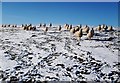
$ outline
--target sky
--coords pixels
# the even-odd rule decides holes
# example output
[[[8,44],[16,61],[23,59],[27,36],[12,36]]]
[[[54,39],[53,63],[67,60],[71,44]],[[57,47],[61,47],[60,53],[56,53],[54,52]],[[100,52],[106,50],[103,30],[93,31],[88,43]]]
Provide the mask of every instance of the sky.
[[[2,23],[5,24],[28,24],[30,23],[35,24],[44,23],[63,24],[67,23],[70,24],[79,25],[77,24],[90,25],[94,25],[96,26],[100,24],[105,24],[114,26],[118,26],[118,3],[116,2],[2,2]]]
[[[119,2],[119,0],[2,0],[2,2]]]
[[[2,24],[2,3],[0,1],[0,24]]]

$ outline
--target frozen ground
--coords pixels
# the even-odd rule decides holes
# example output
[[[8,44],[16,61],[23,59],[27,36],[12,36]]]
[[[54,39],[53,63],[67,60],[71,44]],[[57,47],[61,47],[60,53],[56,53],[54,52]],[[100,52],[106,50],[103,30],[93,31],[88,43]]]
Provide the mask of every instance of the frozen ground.
[[[119,69],[120,63],[118,63],[118,57],[119,43],[118,36],[120,33],[118,30],[111,32],[106,32],[108,33],[102,32],[103,33],[95,32],[96,34],[93,38],[92,40],[86,40],[84,35],[80,41],[77,41],[76,39],[69,31],[63,30],[60,32],[55,30],[55,28],[51,28],[47,33],[44,33],[41,28],[37,28],[37,31],[27,31],[23,30],[20,28],[4,28],[0,27],[0,81],[10,81],[11,76],[19,81],[71,81],[95,81],[93,82],[111,81],[109,82],[115,81],[120,82],[120,73]]]

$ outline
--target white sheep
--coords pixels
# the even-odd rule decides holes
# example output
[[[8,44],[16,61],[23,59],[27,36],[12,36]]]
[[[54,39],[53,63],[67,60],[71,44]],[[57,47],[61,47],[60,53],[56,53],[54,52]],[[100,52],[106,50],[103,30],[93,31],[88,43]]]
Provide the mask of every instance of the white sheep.
[[[72,28],[70,31],[70,33],[74,34],[75,32],[75,28]]]
[[[69,25],[68,30],[71,30],[72,29],[72,25]]]
[[[75,38],[76,36],[78,40],[80,40],[83,34],[82,32],[82,28],[81,30],[80,28],[78,32],[77,30],[74,34]]]
[[[101,25],[97,25],[99,26],[96,28],[96,31],[101,31]]]
[[[82,32],[84,33],[88,33],[89,32],[89,28],[86,24],[86,26],[82,28]]]
[[[43,27],[46,27],[46,24],[44,22]]]
[[[65,23],[64,28],[68,30],[69,29],[69,25],[67,23],[66,25]]]
[[[102,26],[101,24],[101,29],[104,29],[105,25],[104,23]]]
[[[90,39],[94,36],[94,31],[92,27],[92,30],[89,31],[87,35],[87,38]]]
[[[75,27],[75,31],[79,31],[80,28],[77,26]]]
[[[48,27],[45,27],[44,30],[44,32],[47,32],[48,31]]]
[[[107,30],[109,31],[113,31],[113,27],[111,26],[109,26]]]

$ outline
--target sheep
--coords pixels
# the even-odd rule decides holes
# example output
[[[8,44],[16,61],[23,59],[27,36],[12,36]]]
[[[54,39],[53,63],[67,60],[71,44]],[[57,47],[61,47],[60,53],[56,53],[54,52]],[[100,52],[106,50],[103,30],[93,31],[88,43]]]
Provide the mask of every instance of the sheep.
[[[28,27],[26,23],[24,27],[23,25],[23,30],[28,30]]]
[[[102,31],[107,31],[108,27],[107,25],[103,24],[104,25],[99,25],[96,29],[96,30],[101,32]]]
[[[104,29],[105,25],[104,23],[102,26],[101,24],[101,29]]]
[[[85,28],[84,26],[82,30],[83,32],[84,33],[88,33],[89,32],[89,28],[86,24]]]
[[[60,24],[58,27],[59,32],[60,31],[61,31],[62,28]]]
[[[8,27],[10,27],[10,24],[8,24]]]
[[[32,27],[32,30],[35,31],[36,30],[36,26]]]
[[[94,31],[92,27],[92,31],[91,29],[87,35],[87,38],[90,39],[94,36]]]
[[[108,27],[109,26],[105,25],[103,31],[107,31]]]
[[[26,24],[26,26],[24,26],[24,30],[29,30],[29,28]]]
[[[29,30],[31,28],[28,26],[26,26],[26,30]]]
[[[29,25],[28,30],[32,30],[33,28],[34,27],[30,26]]]
[[[65,23],[64,28],[68,30],[69,26],[70,25],[66,24]]]
[[[82,31],[82,29],[78,29],[80,30],[76,32],[75,31],[74,36],[77,37],[78,40],[80,40],[83,34]]]
[[[72,28],[70,31],[70,33],[74,34],[75,32],[75,28]]]
[[[13,23],[11,26],[12,27],[14,27]]]
[[[7,23],[5,26],[7,27]]]
[[[14,25],[14,27],[17,27],[17,25]]]
[[[31,24],[28,25],[29,27],[33,25]]]
[[[97,25],[99,26],[95,29],[98,31],[101,31],[101,25]]]
[[[83,26],[81,24],[77,26],[80,28]]]
[[[4,27],[3,23],[2,26],[3,27]]]
[[[29,24],[24,26],[24,30],[32,30],[32,24]]]
[[[46,27],[46,24],[44,22],[43,27]]]
[[[79,31],[80,28],[77,26],[75,27],[75,31]]]
[[[3,26],[6,27],[6,24]]]
[[[40,22],[39,27],[42,27],[42,24]]]
[[[49,26],[52,27],[52,23],[51,22]]]
[[[4,27],[4,24],[2,24],[1,27]]]
[[[21,26],[24,27],[23,23]]]
[[[48,27],[45,27],[44,30],[44,32],[47,32],[48,31]]]
[[[68,24],[64,24],[64,28],[66,28],[66,25]]]
[[[2,27],[4,27],[4,24],[2,24]]]
[[[103,24],[101,26],[101,31],[106,31],[107,27],[107,25]]]
[[[36,26],[29,25],[27,29],[27,30],[31,30],[35,31],[36,30]]]
[[[69,25],[68,30],[71,30],[72,29],[72,25]]]
[[[22,24],[24,30],[31,30],[35,31],[36,30],[36,26],[32,27],[32,24],[27,25],[27,23],[24,27]]]
[[[109,26],[107,30],[109,31],[113,31],[113,27],[111,26]]]
[[[93,27],[91,31],[94,36],[94,30]]]

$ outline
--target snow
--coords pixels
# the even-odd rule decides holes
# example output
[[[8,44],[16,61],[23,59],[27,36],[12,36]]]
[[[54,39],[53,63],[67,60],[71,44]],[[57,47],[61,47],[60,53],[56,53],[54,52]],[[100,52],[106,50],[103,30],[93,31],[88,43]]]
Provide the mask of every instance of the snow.
[[[65,81],[69,81],[73,80],[78,81],[96,81],[96,79],[101,81],[105,81],[106,80],[102,77],[98,78],[99,75],[100,77],[100,73],[105,73],[103,74],[107,75],[113,71],[119,71],[117,68],[112,66],[116,64],[114,63],[118,63],[118,50],[112,48],[112,45],[117,41],[99,41],[93,40],[98,38],[101,39],[108,38],[112,36],[115,37],[115,34],[110,36],[109,31],[106,35],[103,31],[103,33],[95,32],[101,34],[101,36],[94,36],[92,40],[86,40],[86,35],[83,36],[80,41],[76,40],[76,38],[68,31],[64,30],[63,28],[61,32],[53,28],[50,28],[48,32],[45,35],[44,32],[41,28],[37,28],[37,31],[26,31],[20,28],[16,28],[8,27],[4,28],[0,27],[0,70],[7,72],[11,75],[5,80],[9,80],[10,76],[15,76],[18,78],[20,78],[19,81],[24,80],[29,80],[30,75],[34,75],[35,79],[35,80],[46,81],[44,80],[50,81],[54,80]],[[76,71],[83,72],[86,70],[90,74],[79,73]],[[97,63],[98,65],[103,64],[98,68],[99,72],[94,68],[97,68]],[[14,68],[20,65],[20,69],[16,69]],[[17,72],[18,74],[19,72],[23,72],[23,74],[19,74],[16,76]],[[71,68],[71,71],[67,70],[67,68]],[[109,45],[111,45],[111,47],[105,47]],[[37,75],[35,74],[40,74],[41,76]],[[9,69],[9,71],[5,70]],[[108,80],[111,81],[111,79]],[[106,79],[107,81],[107,76]]]
[[[2,70],[7,69],[9,69],[7,68],[12,69],[13,66],[16,65],[16,61],[12,61],[7,59],[7,58],[1,56],[0,59],[0,69]],[[5,53],[2,51],[0,51],[0,54],[3,55]]]

